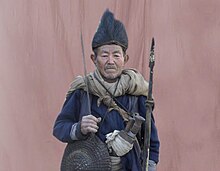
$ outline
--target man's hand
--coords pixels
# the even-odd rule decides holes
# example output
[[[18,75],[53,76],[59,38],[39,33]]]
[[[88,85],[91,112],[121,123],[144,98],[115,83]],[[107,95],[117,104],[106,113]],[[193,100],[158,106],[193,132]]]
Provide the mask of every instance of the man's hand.
[[[83,116],[81,122],[81,130],[82,134],[86,135],[87,134],[91,132],[91,133],[95,133],[97,132],[99,127],[98,128],[98,124],[101,120],[101,117],[97,118],[95,116],[91,115],[85,115],[87,116]]]

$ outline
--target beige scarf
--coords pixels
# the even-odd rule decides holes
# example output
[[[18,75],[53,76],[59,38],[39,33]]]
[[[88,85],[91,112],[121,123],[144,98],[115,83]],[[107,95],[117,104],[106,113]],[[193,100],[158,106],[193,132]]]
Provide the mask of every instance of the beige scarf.
[[[99,106],[101,102],[110,107],[109,110],[113,109],[118,110],[121,115],[125,112],[124,110],[117,106],[117,104],[113,101],[106,89],[113,95],[115,97],[121,96],[126,94],[138,96],[141,95],[147,96],[148,92],[148,83],[144,78],[137,70],[133,69],[127,69],[123,70],[119,80],[118,79],[118,83],[108,83],[104,81],[98,70],[96,70],[85,77],[79,76],[72,82],[69,90],[67,94],[68,95],[77,89],[83,89],[85,92],[86,90],[85,78],[88,82],[88,89],[90,93],[94,95],[99,97],[97,104]],[[122,117],[126,120],[129,119],[125,116]],[[103,86],[103,84],[107,88],[105,89]]]

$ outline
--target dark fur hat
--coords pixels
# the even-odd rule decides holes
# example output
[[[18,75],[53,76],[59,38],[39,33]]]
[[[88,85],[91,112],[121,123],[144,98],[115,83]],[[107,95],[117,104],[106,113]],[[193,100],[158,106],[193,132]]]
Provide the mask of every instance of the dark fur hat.
[[[114,14],[107,9],[104,13],[101,19],[100,23],[96,32],[93,38],[92,43],[92,48],[93,50],[103,45],[112,44],[116,44],[121,46],[125,53],[128,47],[128,39],[126,31],[124,25],[120,21],[115,19],[114,16]]]

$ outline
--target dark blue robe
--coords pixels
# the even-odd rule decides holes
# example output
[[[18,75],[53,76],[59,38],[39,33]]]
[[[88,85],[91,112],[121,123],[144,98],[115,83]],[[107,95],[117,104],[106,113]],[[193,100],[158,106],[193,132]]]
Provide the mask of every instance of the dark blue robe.
[[[83,109],[86,103],[85,98],[82,102],[82,90],[77,90],[70,94],[67,98],[60,113],[56,119],[53,131],[53,135],[61,141],[69,143],[73,142],[70,136],[70,132],[73,124],[79,121],[86,113],[81,111],[82,109],[82,103],[84,103]],[[124,120],[116,110],[112,110],[111,112],[107,112],[107,107],[102,102],[98,108],[97,101],[98,97],[91,94],[91,113],[96,117],[101,117],[102,119],[99,125],[99,129],[96,134],[104,143],[106,139],[105,135],[116,130],[123,130],[125,127]],[[159,160],[159,148],[160,144],[156,127],[154,119],[152,113],[151,130],[150,153],[149,158],[157,163]],[[131,151],[122,157],[122,161],[123,167],[125,171],[136,171],[141,170],[140,160],[137,156],[137,154],[133,148]],[[137,103],[137,108],[138,112],[141,116],[145,118],[146,112],[146,105],[145,107],[146,97],[144,96],[138,96]],[[129,105],[129,95],[124,95],[116,98],[124,107],[128,109],[132,106]]]

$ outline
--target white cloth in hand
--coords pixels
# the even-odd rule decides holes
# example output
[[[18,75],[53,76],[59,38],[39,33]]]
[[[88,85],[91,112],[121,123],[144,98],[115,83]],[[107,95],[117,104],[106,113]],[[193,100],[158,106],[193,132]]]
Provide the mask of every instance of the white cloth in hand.
[[[117,155],[118,156],[122,156],[128,153],[133,147],[133,142],[132,144],[127,141],[119,135],[119,132],[121,131],[116,130],[112,133],[110,133],[106,135],[106,143],[108,147],[108,148],[112,148]]]

